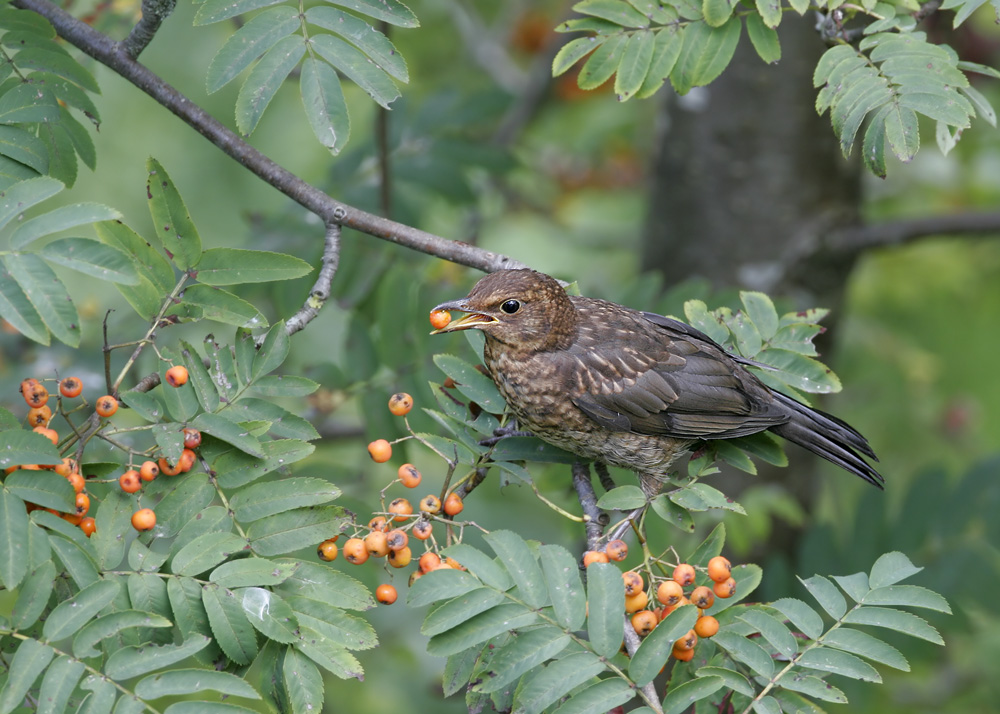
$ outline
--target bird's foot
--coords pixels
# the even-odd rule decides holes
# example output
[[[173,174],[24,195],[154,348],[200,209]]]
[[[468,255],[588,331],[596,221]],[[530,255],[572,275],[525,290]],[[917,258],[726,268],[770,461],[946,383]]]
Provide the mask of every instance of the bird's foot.
[[[511,425],[497,428],[493,432],[493,436],[480,440],[479,445],[487,447],[494,446],[502,440],[506,438],[521,436],[522,437],[531,437],[535,435],[532,432],[518,429],[516,423]]]

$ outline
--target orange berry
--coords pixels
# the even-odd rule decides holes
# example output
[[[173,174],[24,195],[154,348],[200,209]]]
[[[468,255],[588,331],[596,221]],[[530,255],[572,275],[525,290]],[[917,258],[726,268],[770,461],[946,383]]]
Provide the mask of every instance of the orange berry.
[[[673,580],[660,582],[656,593],[658,601],[662,604],[668,606],[676,606],[683,597],[683,587]]]
[[[77,470],[77,464],[71,457],[63,457],[61,464],[55,465],[52,469],[59,475],[66,477]]]
[[[421,499],[418,506],[421,512],[432,514],[438,514],[441,510],[441,501],[436,495],[428,495]]]
[[[625,560],[628,554],[628,546],[623,540],[617,539],[607,543],[605,551],[610,560],[618,562]]]
[[[388,554],[389,550],[388,546],[386,533],[382,531],[373,531],[364,538],[365,546],[370,556],[383,557]]]
[[[715,617],[709,616],[702,616],[695,623],[694,630],[698,637],[703,638],[709,638],[715,635],[719,629],[719,622]]]
[[[82,382],[78,378],[72,377],[66,377],[59,382],[59,390],[62,396],[68,398],[74,398],[80,395],[82,391]]]
[[[736,581],[731,576],[728,579],[722,582],[718,582],[713,586],[713,590],[716,596],[724,599],[734,596],[736,589]]]
[[[445,556],[442,560],[442,565],[446,565],[454,569],[459,570],[465,571],[467,569],[455,560],[449,556]]]
[[[170,465],[165,458],[161,456],[157,461],[157,465],[160,473],[170,476],[178,475],[181,471],[179,461],[177,466]]]
[[[721,556],[716,556],[709,560],[707,568],[709,577],[715,582],[725,582],[731,575],[731,564],[729,560]]]
[[[599,551],[586,551],[583,557],[583,561],[584,567],[588,567],[591,564],[597,562],[604,563],[608,563],[609,559],[606,553]]]
[[[680,563],[673,571],[672,576],[673,580],[683,587],[686,587],[694,584],[696,576],[696,571],[692,565],[685,563]]]
[[[694,649],[684,650],[672,649],[672,656],[676,659],[680,661],[687,662],[691,661],[694,657]]]
[[[27,421],[30,427],[47,427],[48,424],[52,417],[52,412],[50,407],[46,405],[34,407],[28,410]]]
[[[131,518],[131,523],[136,530],[143,531],[148,531],[154,528],[156,524],[156,516],[153,510],[149,508],[144,508],[135,512]]]
[[[415,582],[425,574],[421,570],[417,569],[417,570],[412,571],[408,579],[408,586],[412,587]]]
[[[413,398],[408,393],[400,392],[392,395],[388,402],[389,411],[396,416],[404,416],[410,412],[414,403]]]
[[[414,488],[419,485],[422,479],[421,473],[411,464],[407,463],[399,467],[398,472],[398,476],[402,484],[407,488]]]
[[[378,439],[370,443],[367,448],[370,455],[371,459],[377,463],[382,463],[386,462],[391,458],[392,452],[392,448],[388,441],[384,439]]]
[[[451,516],[458,515],[464,508],[464,501],[457,493],[453,492],[448,494],[444,502],[443,509],[446,515]]]
[[[376,516],[371,519],[368,524],[368,528],[373,531],[383,531],[387,530],[387,522],[385,516]]]
[[[698,636],[692,628],[683,636],[674,643],[673,648],[675,650],[692,650],[696,645],[698,640]]]
[[[408,543],[408,536],[402,529],[395,529],[386,533],[387,544],[390,551],[398,551],[406,547]]]
[[[394,499],[389,505],[388,512],[396,515],[394,520],[397,522],[403,522],[414,512],[411,503],[405,498]]]
[[[391,566],[397,568],[402,568],[408,566],[412,559],[412,550],[408,547],[404,547],[398,550],[390,550],[388,554],[388,561]]]
[[[338,554],[338,548],[334,540],[335,539],[328,539],[320,544],[317,548],[317,553],[320,558],[325,561],[332,561],[336,559]]]
[[[180,387],[187,383],[188,379],[188,370],[183,365],[176,365],[166,370],[165,375],[166,380],[169,385],[176,388]]]
[[[634,571],[629,571],[622,574],[625,590],[626,597],[631,597],[644,590],[645,586],[642,576],[638,573]]]
[[[184,446],[188,449],[195,449],[200,446],[202,439],[202,435],[199,430],[192,428],[183,428],[184,442]]]
[[[85,488],[85,480],[79,473],[73,472],[66,477],[73,488],[75,493],[81,493]]]
[[[441,565],[441,558],[435,553],[429,551],[420,556],[418,562],[418,566],[421,572],[427,573],[440,567]]]
[[[412,532],[413,537],[419,540],[427,540],[433,534],[433,525],[430,521],[424,520],[420,520],[413,525]]]
[[[84,533],[89,538],[96,530],[96,520],[92,517],[86,517],[81,519],[79,526]]]
[[[121,488],[125,493],[134,494],[140,490],[142,483],[138,472],[134,470],[128,470],[119,477],[119,484]]]
[[[144,481],[152,481],[160,474],[160,469],[156,462],[148,460],[141,465],[139,472],[140,478]]]
[[[190,471],[194,464],[196,459],[196,453],[187,447],[182,452],[181,456],[177,464],[177,468],[183,473]]]
[[[646,608],[648,604],[648,594],[644,591],[640,591],[632,596],[626,596],[625,601],[625,609],[626,613],[634,613]]]
[[[398,595],[396,589],[391,584],[383,583],[376,588],[376,598],[379,603],[386,605],[392,605],[397,599]]]
[[[66,514],[62,514],[61,517],[64,520],[74,525],[79,526],[82,521],[82,515]]]
[[[30,408],[37,408],[43,406],[47,403],[49,396],[47,389],[39,382],[33,378],[22,381],[20,390],[25,401]]]
[[[82,492],[76,494],[75,501],[75,511],[77,516],[85,516],[88,512],[90,508],[90,501],[89,497],[86,493]]]
[[[95,409],[98,415],[106,418],[115,414],[118,409],[118,402],[112,395],[106,395],[99,398],[96,403]]]
[[[430,323],[434,329],[441,329],[447,326],[451,321],[451,316],[450,312],[443,310],[432,311],[429,316]]]
[[[55,445],[58,443],[59,437],[57,432],[53,429],[48,428],[44,426],[36,426],[33,431],[46,437]],[[51,466],[46,468],[52,468]]]
[[[659,621],[656,614],[649,610],[641,610],[632,616],[631,621],[632,627],[640,637],[644,637],[651,633]]]
[[[690,602],[700,609],[708,609],[713,605],[715,597],[711,589],[706,586],[698,586],[690,593]]]
[[[353,564],[362,564],[368,560],[369,554],[364,541],[359,538],[350,538],[344,543],[343,552],[345,560]]]

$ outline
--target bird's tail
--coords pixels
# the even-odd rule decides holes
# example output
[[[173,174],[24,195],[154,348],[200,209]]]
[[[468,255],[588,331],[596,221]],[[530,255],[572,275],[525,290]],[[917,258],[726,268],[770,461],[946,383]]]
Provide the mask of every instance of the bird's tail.
[[[772,432],[804,448],[858,476],[881,489],[885,479],[862,458],[861,454],[873,460],[878,460],[865,437],[847,423],[829,414],[807,406],[779,392],[773,392],[778,402],[786,408],[790,415],[790,421],[770,428]]]

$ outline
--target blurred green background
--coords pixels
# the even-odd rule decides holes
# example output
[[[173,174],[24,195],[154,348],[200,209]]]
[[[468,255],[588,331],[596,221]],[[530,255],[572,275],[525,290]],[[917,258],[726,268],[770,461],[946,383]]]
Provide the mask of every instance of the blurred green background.
[[[734,561],[754,555],[766,569],[760,598],[805,595],[792,577],[865,571],[880,553],[899,548],[924,569],[921,581],[948,596],[956,615],[932,618],[947,640],[947,648],[902,642],[913,672],[884,671],[885,687],[841,681],[856,712],[996,712],[1000,626],[994,595],[1000,588],[1000,381],[997,377],[1000,309],[1000,243],[993,237],[928,236],[908,245],[867,251],[852,271],[827,360],[843,379],[845,390],[822,403],[866,434],[880,456],[888,488],[883,494],[823,464],[816,500],[802,509],[781,484],[753,482],[740,497],[750,516],[726,515]],[[684,298],[704,298],[711,307],[732,302],[739,285],[713,291],[703,279],[665,287],[640,264],[640,244],[647,207],[651,135],[664,110],[659,99],[620,104],[607,89],[583,95],[566,78],[555,79],[508,146],[494,141],[498,124],[518,98],[517,83],[543,63],[547,31],[568,12],[563,2],[510,2],[487,8],[420,0],[411,4],[423,27],[391,34],[408,63],[411,81],[389,117],[393,173],[392,218],[448,237],[473,242],[579,284],[582,293],[679,315]],[[397,449],[392,464],[372,465],[363,446],[371,439],[401,436],[401,424],[384,409],[389,394],[400,389],[414,394],[418,407],[434,404],[427,381],[443,379],[429,360],[434,352],[451,351],[471,360],[474,354],[462,336],[428,338],[427,310],[437,302],[466,294],[477,273],[346,230],[334,297],[321,316],[295,338],[287,372],[306,374],[324,385],[309,401],[289,406],[313,420],[326,438],[299,473],[330,478],[345,489],[344,504],[366,521],[399,463],[412,460],[424,473],[429,492],[437,489],[446,469],[430,452],[408,445]],[[84,170],[64,201],[97,200],[118,207],[138,232],[149,232],[143,160],[151,155],[163,162],[188,203],[206,245],[282,250],[318,264],[323,238],[319,222],[233,162],[133,87],[101,67],[94,68],[102,89],[97,172]],[[887,180],[865,179],[862,214],[875,221],[995,208],[1000,202],[1000,132],[978,121],[947,158],[932,145],[933,127],[922,127],[926,144],[912,165],[892,164]],[[319,149],[303,115],[296,86],[282,88],[251,140],[257,148],[339,200],[379,213],[373,105],[355,86],[345,84],[352,116],[351,142],[338,158]],[[383,644],[359,656],[366,670],[365,683],[327,680],[328,711],[465,711],[461,698],[440,698],[441,661],[426,656],[417,613],[399,604],[370,613]],[[16,383],[29,374],[74,373],[95,389],[102,383],[101,319],[123,303],[114,289],[75,278],[69,284],[85,321],[82,349],[41,348],[6,333],[0,337],[3,402],[15,403]],[[230,126],[238,82],[209,97],[204,91],[204,69],[232,29],[219,24],[191,29],[192,6],[183,2],[142,57],[143,62]],[[465,515],[487,528],[512,528],[525,537],[581,549],[584,533],[542,505],[526,488],[502,484],[495,473],[468,501]],[[276,319],[293,314],[311,289],[311,278],[246,294]],[[969,23],[979,61],[997,63],[1000,33],[988,8]],[[551,499],[572,510],[568,468],[537,468],[538,487]],[[135,339],[144,327],[123,308],[109,319],[112,342]],[[105,31],[123,33],[137,6],[121,1],[100,19]],[[372,585],[389,579],[404,590],[405,575],[370,565],[349,571]],[[698,540],[665,530],[656,535],[685,553]],[[776,551],[759,553],[775,524],[790,538]],[[503,59],[486,68],[475,56],[495,45]],[[976,85],[996,103],[1000,90],[994,80]],[[168,337],[199,341],[205,334],[180,328]],[[434,429],[417,409],[411,419],[416,429]],[[786,309],[812,307],[774,294]],[[703,535],[718,519],[705,515],[699,525]]]

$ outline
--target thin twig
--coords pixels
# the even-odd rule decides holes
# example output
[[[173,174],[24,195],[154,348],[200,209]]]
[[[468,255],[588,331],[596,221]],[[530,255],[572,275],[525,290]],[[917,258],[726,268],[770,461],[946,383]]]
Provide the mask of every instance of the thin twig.
[[[913,219],[888,221],[835,230],[828,235],[825,240],[828,247],[838,252],[858,252],[873,248],[903,245],[930,236],[1000,236],[1000,211],[986,212],[969,212]]]
[[[121,44],[122,48],[126,55],[134,59],[138,56],[152,40],[163,22],[173,11],[176,5],[176,0],[142,0],[142,15],[139,21]]]
[[[339,266],[341,227],[335,223],[329,223],[326,229],[325,242],[320,271],[316,281],[304,305],[290,318],[286,322],[286,331],[290,336],[301,330],[317,316],[331,294],[331,284]]]
[[[572,482],[583,512],[586,532],[588,550],[597,550],[603,531],[604,512],[597,506],[597,497],[590,479],[590,469],[589,464],[577,462],[572,465]]]

